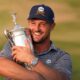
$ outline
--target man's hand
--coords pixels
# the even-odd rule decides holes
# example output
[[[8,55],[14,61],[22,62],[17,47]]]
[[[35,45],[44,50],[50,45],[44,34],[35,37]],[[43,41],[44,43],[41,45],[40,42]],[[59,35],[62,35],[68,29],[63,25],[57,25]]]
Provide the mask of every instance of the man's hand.
[[[31,62],[35,57],[32,50],[31,50],[29,41],[27,39],[26,44],[26,46],[25,47],[17,46],[13,46],[12,49],[12,55],[14,60],[22,62],[31,63]]]

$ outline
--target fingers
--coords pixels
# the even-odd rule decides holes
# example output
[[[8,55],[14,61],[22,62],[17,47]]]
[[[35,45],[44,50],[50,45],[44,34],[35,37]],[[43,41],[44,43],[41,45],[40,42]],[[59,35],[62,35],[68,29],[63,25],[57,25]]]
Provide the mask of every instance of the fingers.
[[[13,46],[12,49],[12,54],[11,54],[13,58],[13,60],[18,61],[17,59],[17,55],[18,55],[22,48],[22,47],[17,46]]]
[[[31,33],[29,28],[26,28],[25,30],[26,34],[31,42],[32,42]]]
[[[17,56],[16,54],[13,58],[14,61],[18,62],[19,60],[18,61]]]
[[[28,39],[26,41],[25,39],[26,48],[29,49],[30,49],[30,43]]]
[[[14,61],[15,60],[16,62],[17,58],[16,60],[17,55],[15,54],[17,54],[17,50],[14,49],[14,51],[12,51],[12,56]]]
[[[27,35],[32,35],[30,33],[30,29],[28,28],[26,28],[25,31]]]
[[[19,51],[24,47],[18,46],[13,46],[12,49],[12,51],[16,51],[15,50]]]
[[[12,52],[12,56],[14,56],[18,53],[17,52],[16,50]]]

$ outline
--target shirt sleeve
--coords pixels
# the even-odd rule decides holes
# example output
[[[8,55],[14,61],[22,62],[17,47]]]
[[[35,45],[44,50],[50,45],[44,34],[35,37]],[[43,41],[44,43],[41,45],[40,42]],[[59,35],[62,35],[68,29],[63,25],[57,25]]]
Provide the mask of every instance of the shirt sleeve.
[[[70,55],[66,53],[65,55],[63,52],[64,55],[57,59],[54,65],[54,68],[58,70],[60,72],[62,72],[66,74],[69,79],[67,80],[71,80],[72,68],[72,64]]]
[[[4,57],[10,59],[11,59],[11,48],[9,42],[7,42],[4,46],[2,50],[0,52],[0,57]]]

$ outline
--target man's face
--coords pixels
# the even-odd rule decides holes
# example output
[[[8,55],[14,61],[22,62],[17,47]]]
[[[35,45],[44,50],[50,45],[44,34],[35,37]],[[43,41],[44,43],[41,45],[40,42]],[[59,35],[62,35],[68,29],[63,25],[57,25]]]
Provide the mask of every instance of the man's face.
[[[32,36],[33,42],[38,43],[42,42],[49,38],[50,36],[51,27],[50,24],[49,25],[46,21],[42,20],[29,20],[29,29],[31,30],[31,34]]]

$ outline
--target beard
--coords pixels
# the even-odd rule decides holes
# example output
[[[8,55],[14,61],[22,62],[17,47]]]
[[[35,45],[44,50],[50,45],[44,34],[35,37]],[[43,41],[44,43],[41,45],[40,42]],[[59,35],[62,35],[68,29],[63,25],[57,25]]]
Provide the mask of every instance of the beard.
[[[41,40],[37,41],[34,40],[32,36],[32,40],[33,44],[42,44],[43,43],[49,38],[50,34],[48,34],[48,36],[47,34],[45,38],[44,36]]]

